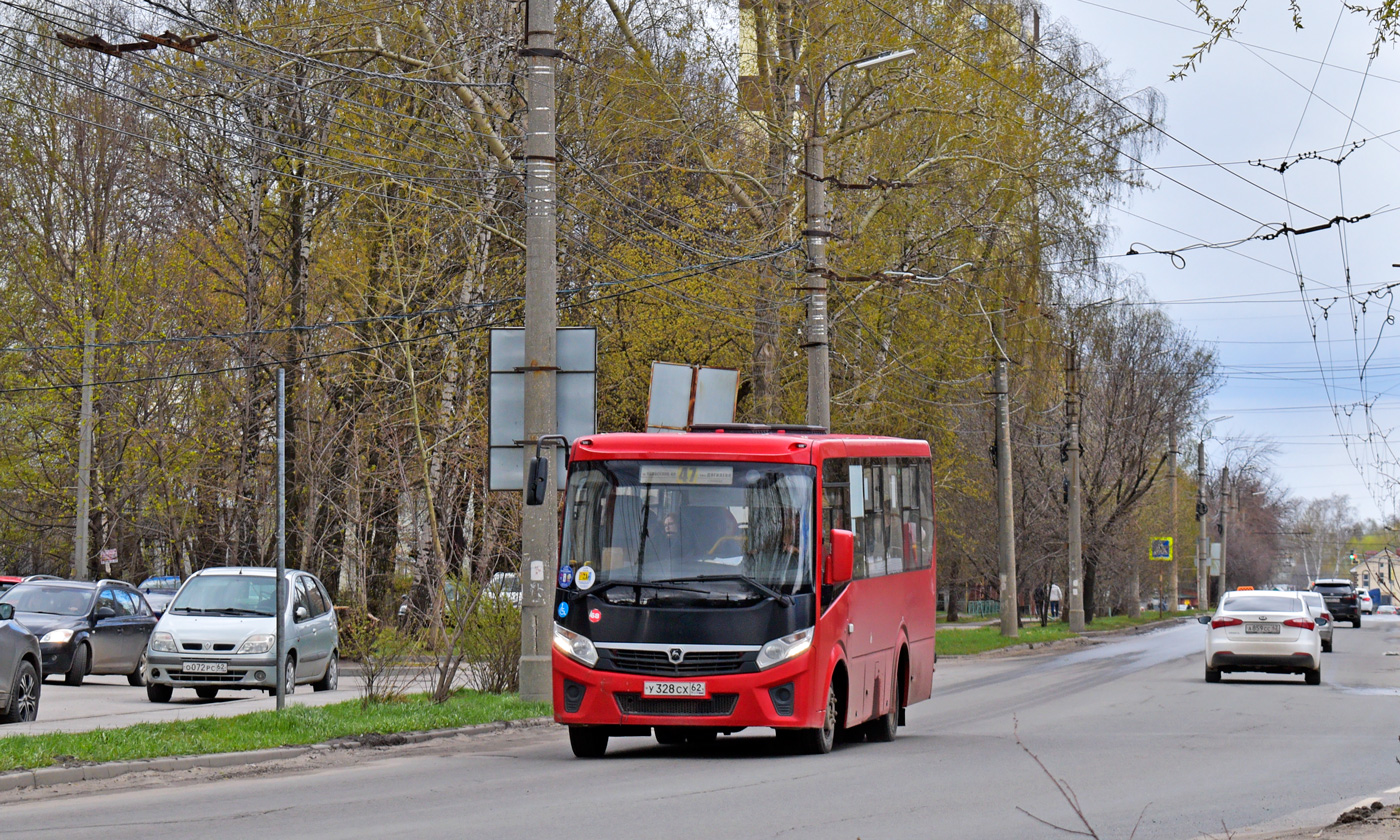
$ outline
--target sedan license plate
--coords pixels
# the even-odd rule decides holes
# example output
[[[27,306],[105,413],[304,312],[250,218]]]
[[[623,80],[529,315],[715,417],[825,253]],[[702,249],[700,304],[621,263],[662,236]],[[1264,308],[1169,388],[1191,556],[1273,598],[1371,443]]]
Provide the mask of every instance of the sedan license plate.
[[[1245,623],[1245,630],[1246,634],[1269,634],[1276,635],[1280,634],[1280,625],[1272,623]]]
[[[706,682],[699,681],[644,681],[642,695],[651,698],[667,698],[672,697],[695,698],[705,698],[709,696]]]
[[[210,662],[182,661],[182,671],[185,673],[203,673],[222,674],[227,673],[228,663],[224,662]]]

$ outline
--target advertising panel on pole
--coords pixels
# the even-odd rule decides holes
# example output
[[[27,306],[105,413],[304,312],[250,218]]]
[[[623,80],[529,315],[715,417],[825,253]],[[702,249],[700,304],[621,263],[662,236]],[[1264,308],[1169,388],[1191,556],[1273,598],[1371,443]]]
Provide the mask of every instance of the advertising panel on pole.
[[[523,328],[499,328],[490,330],[489,378],[489,457],[488,490],[522,490],[524,485],[524,392],[525,343]],[[557,432],[571,441],[596,433],[596,329],[589,327],[557,328],[557,370],[556,374]],[[559,489],[563,489],[566,476],[564,447],[554,447],[553,477]]]
[[[727,424],[733,422],[736,409],[739,374],[738,370],[659,362],[653,362],[646,431],[650,433],[682,433],[697,424]]]

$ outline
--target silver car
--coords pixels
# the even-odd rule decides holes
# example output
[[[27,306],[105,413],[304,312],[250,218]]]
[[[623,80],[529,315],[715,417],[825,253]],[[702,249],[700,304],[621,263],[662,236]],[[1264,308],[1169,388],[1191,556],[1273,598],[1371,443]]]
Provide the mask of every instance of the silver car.
[[[1321,593],[1307,591],[1298,593],[1317,621],[1317,629],[1321,637],[1322,651],[1327,653],[1332,651],[1334,630],[1330,614]]]
[[[183,584],[151,634],[147,654],[147,697],[153,702],[169,702],[175,688],[192,688],[200,698],[213,699],[221,689],[276,691],[275,570],[270,568],[235,567],[205,569],[193,575]],[[283,681],[287,695],[299,684],[311,683],[317,692],[338,688],[338,627],[331,600],[321,582],[308,572],[286,571],[287,597],[285,620],[287,658]]]

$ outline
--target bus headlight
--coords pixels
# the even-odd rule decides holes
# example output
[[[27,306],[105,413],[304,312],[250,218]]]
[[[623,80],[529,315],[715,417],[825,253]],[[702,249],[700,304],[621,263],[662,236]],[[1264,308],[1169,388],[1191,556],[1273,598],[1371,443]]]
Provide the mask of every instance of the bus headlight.
[[[560,652],[581,663],[591,668],[595,665],[598,660],[597,650],[589,638],[554,624],[553,644]]]
[[[791,659],[803,653],[809,649],[812,643],[814,628],[807,628],[786,636],[767,642],[759,652],[756,662],[760,670],[764,670]]]

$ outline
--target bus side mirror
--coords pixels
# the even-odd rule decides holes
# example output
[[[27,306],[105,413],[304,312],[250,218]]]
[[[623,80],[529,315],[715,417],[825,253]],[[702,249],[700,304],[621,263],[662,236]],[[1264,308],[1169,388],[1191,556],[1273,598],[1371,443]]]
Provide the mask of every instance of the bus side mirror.
[[[854,563],[854,533],[848,530],[832,529],[830,533],[832,550],[824,571],[824,583],[834,585],[848,582],[852,579]]]
[[[538,506],[543,504],[549,475],[549,460],[547,456],[537,455],[531,459],[527,481],[525,503],[529,506]]]

